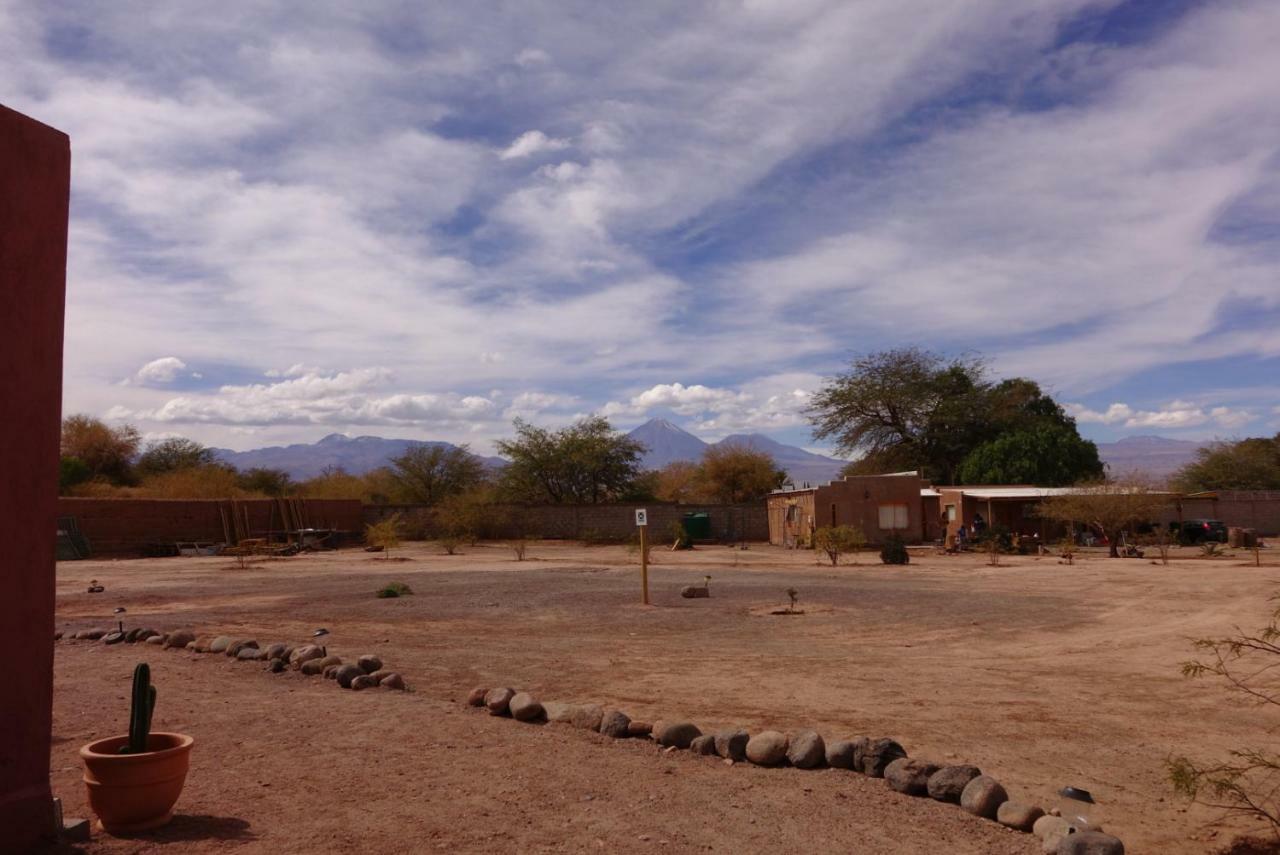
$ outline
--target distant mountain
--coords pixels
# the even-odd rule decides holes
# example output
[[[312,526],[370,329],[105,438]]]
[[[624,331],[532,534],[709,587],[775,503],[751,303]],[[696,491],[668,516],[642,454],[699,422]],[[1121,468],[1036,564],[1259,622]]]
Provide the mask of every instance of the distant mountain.
[[[769,453],[796,485],[825,483],[837,478],[846,461],[815,454],[794,446],[786,445],[762,434],[735,434],[720,440],[715,446],[744,446]],[[645,468],[657,469],[677,460],[698,461],[711,445],[665,419],[652,419],[629,432],[628,436],[644,444],[648,449],[642,460]]]
[[[1209,443],[1186,440],[1181,440],[1149,435],[1124,437],[1116,442],[1097,443],[1100,458],[1107,466],[1110,474],[1115,475],[1136,472],[1161,480],[1168,477],[1187,464],[1195,460],[1197,450]]]
[[[267,468],[284,470],[297,480],[315,477],[327,468],[341,468],[352,474],[361,474],[388,464],[391,458],[401,455],[412,446],[419,445],[454,447],[446,442],[388,439],[372,436],[349,437],[337,433],[326,436],[316,443],[269,447],[240,452],[223,449],[214,450],[219,459],[240,469]],[[482,460],[490,467],[500,467],[506,463],[502,458],[481,456]]]
[[[699,461],[709,444],[666,419],[656,418],[648,421],[628,433],[628,437],[643,444],[647,450],[642,457],[642,466],[647,469],[659,469],[676,460]]]

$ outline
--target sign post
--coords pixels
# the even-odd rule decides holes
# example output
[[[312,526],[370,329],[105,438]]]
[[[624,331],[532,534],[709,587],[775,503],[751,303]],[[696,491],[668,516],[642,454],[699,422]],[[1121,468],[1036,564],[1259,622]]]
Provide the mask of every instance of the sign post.
[[[649,605],[648,566],[648,555],[646,539],[647,521],[647,509],[635,509],[636,524],[639,531],[639,536],[641,559],[642,601],[645,605]]]

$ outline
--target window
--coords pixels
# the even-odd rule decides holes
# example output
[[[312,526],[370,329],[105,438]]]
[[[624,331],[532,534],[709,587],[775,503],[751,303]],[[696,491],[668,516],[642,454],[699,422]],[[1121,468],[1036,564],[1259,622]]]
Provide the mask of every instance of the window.
[[[952,504],[945,505],[946,518],[948,522],[955,522],[957,514],[956,509],[956,505]]]
[[[786,522],[796,522],[798,507],[794,504],[786,506],[785,518]]]
[[[908,508],[906,504],[895,503],[879,505],[879,529],[884,530],[904,530],[909,527],[908,516]]]

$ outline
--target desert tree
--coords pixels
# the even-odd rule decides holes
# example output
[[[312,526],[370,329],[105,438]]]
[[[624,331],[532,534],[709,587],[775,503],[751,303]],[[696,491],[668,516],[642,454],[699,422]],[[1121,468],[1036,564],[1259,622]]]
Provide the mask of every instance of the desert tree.
[[[180,470],[207,466],[215,464],[217,460],[214,450],[186,437],[170,437],[149,443],[137,460],[136,468],[139,475],[144,477]]]
[[[642,444],[614,430],[606,418],[590,416],[557,431],[540,428],[519,419],[514,420],[516,437],[496,443],[497,451],[509,460],[500,477],[500,486],[506,497],[517,501],[592,504],[615,500],[630,490],[640,474],[640,457],[644,450]]]
[[[680,503],[703,502],[708,498],[701,478],[701,471],[697,462],[686,460],[675,460],[655,472],[655,498],[661,501]]]
[[[125,484],[133,482],[132,463],[142,439],[136,428],[130,425],[111,427],[101,420],[84,414],[64,417],[61,428],[60,453],[63,458],[73,458],[79,461],[88,472],[90,479],[102,479],[115,484]]]
[[[1048,497],[1041,504],[1039,511],[1041,517],[1068,525],[1085,524],[1096,526],[1108,539],[1111,557],[1119,557],[1120,534],[1158,522],[1162,513],[1169,505],[1171,498],[1169,494],[1156,491],[1139,479],[1130,477],[1113,481],[1100,481],[1083,484],[1067,493]]]
[[[1030,480],[1058,485],[1103,474],[1094,444],[1079,438],[1074,420],[1033,381],[1019,377],[992,383],[982,360],[972,356],[950,358],[919,348],[902,348],[868,354],[855,359],[847,371],[829,380],[814,396],[808,412],[816,440],[833,440],[839,453],[859,457],[845,469],[845,474],[872,474],[905,469],[919,469],[938,483],[956,484],[967,461],[972,473],[983,472],[986,483],[1006,483]],[[1016,454],[1017,464],[1008,471],[989,471],[1009,453]],[[1002,438],[1022,434],[1002,448],[982,448]]]
[[[408,501],[431,505],[449,496],[461,493],[478,485],[484,480],[486,473],[483,460],[471,453],[467,445],[458,446],[442,443],[412,445],[402,454],[390,460],[391,472],[403,495]]]
[[[1173,479],[1174,486],[1185,493],[1212,490],[1280,490],[1280,433],[1272,438],[1248,438],[1234,442],[1219,442],[1199,449],[1195,460],[1177,472]]]
[[[1280,756],[1270,747],[1244,747],[1228,752],[1225,759],[1207,763],[1179,755],[1165,761],[1174,789],[1197,802],[1222,810],[1226,815],[1241,815],[1265,822],[1274,834],[1280,837]],[[1280,703],[1280,608],[1276,608],[1265,626],[1251,633],[1239,631],[1229,636],[1199,639],[1193,643],[1200,656],[1182,664],[1182,674],[1189,678],[1216,678],[1222,681],[1230,692],[1274,711]]]
[[[761,499],[772,491],[781,488],[786,481],[786,472],[778,468],[771,455],[766,452],[743,445],[713,445],[707,448],[698,467],[697,480],[703,493],[718,502],[729,504],[742,503]]]

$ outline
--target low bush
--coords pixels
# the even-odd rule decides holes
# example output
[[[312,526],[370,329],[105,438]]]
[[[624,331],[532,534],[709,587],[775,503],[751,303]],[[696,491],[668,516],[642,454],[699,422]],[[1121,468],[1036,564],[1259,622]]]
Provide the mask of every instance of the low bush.
[[[883,543],[880,553],[881,563],[893,565],[905,565],[909,563],[909,554],[902,539],[896,536],[892,536]]]
[[[377,598],[396,598],[407,595],[414,594],[409,585],[399,582],[394,582],[388,584],[376,592]]]

